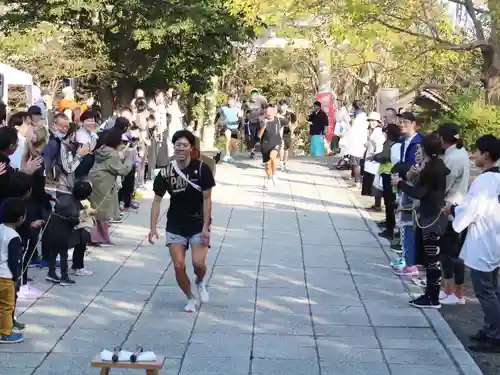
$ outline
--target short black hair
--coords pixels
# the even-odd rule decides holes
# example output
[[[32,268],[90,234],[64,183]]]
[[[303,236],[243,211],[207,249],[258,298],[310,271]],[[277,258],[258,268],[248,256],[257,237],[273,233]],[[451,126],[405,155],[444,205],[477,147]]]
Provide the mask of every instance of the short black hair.
[[[118,117],[117,119],[116,117],[115,123],[113,128],[117,129],[123,132],[126,132],[131,125],[129,120],[124,117]]]
[[[92,186],[89,182],[85,181],[76,181],[74,185],[72,190],[72,194],[74,198],[80,201],[88,199],[92,192]]]
[[[1,206],[2,218],[4,223],[9,224],[14,224],[18,222],[22,218],[26,215],[26,211],[27,207],[26,203],[23,199],[11,197],[4,200]]]
[[[389,112],[392,112],[394,116],[397,116],[398,113],[396,109],[391,107],[384,109]]]
[[[17,171],[11,174],[9,179],[8,188],[8,196],[16,198],[26,198],[30,194],[32,186],[32,180],[30,176],[23,172]]]
[[[156,117],[153,115],[149,115],[151,116],[148,116],[147,120],[150,121],[156,122]]]
[[[364,103],[360,100],[354,100],[352,105],[354,109],[362,109],[364,107]]]
[[[36,105],[33,105],[29,107],[28,112],[31,115],[37,115],[42,116],[42,112],[40,107]]]
[[[114,149],[117,149],[122,143],[122,136],[123,132],[118,129],[111,128],[107,133],[104,140],[104,145],[110,147]]]
[[[186,138],[188,141],[191,147],[195,147],[196,143],[196,139],[194,134],[188,130],[180,130],[176,132],[175,132],[172,137],[172,144],[175,144],[178,139],[182,138]]]
[[[17,127],[23,125],[24,121],[30,116],[28,112],[19,112],[12,114],[8,121],[8,126],[13,127]]]
[[[148,107],[146,99],[142,98],[137,98],[139,99],[136,99],[135,105],[137,109],[138,113],[146,111]]]
[[[322,107],[321,102],[317,101],[315,101],[314,104],[314,106],[317,106],[321,108]]]
[[[96,115],[93,111],[89,110],[87,110],[81,114],[80,118],[80,122],[83,122],[89,119],[93,119],[95,120],[97,116]]]
[[[481,137],[477,139],[475,145],[478,150],[482,153],[488,153],[490,158],[493,162],[497,162],[500,158],[500,140],[493,135],[489,134]]]
[[[3,126],[5,127],[0,127],[0,151],[7,151],[11,146],[16,145],[18,141],[18,137],[16,129],[12,127],[8,127]]]

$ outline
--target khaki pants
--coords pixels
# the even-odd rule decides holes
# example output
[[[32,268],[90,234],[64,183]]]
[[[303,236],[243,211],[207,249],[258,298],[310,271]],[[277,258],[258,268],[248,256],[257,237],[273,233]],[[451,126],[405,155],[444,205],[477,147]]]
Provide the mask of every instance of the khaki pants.
[[[0,336],[8,336],[11,334],[12,328],[13,323],[12,318],[15,307],[15,293],[14,282],[10,279],[0,278]]]

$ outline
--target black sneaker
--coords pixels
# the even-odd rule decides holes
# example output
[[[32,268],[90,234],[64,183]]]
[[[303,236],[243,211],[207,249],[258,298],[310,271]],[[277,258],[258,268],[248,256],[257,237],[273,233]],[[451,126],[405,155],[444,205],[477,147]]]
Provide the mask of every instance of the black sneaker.
[[[250,158],[253,159],[255,159],[255,152],[252,151],[250,154]]]
[[[438,301],[434,301],[424,294],[417,298],[409,302],[410,305],[417,308],[428,309],[438,309],[442,306],[441,305]]]
[[[52,274],[48,273],[45,279],[53,283],[60,283],[60,278],[56,274]]]
[[[387,226],[387,222],[385,221],[378,221],[380,222],[376,222],[376,225],[381,229],[385,228]]]
[[[388,231],[389,230],[385,230],[383,231],[378,233],[378,236],[384,238],[385,238],[392,242],[394,238],[394,234],[393,233]]]
[[[60,278],[60,285],[63,286],[71,286],[76,283],[75,282],[75,281],[71,279],[67,276]]]

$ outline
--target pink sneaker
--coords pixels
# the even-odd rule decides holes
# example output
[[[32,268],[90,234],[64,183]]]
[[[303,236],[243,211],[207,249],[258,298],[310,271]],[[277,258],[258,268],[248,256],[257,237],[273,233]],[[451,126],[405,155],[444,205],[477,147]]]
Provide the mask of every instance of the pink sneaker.
[[[29,285],[22,285],[18,293],[18,298],[21,299],[27,300],[38,299],[42,297],[43,294],[44,293]]]
[[[418,269],[416,266],[405,266],[404,268],[400,269],[394,269],[394,273],[397,275],[402,276],[416,276],[419,274]]]

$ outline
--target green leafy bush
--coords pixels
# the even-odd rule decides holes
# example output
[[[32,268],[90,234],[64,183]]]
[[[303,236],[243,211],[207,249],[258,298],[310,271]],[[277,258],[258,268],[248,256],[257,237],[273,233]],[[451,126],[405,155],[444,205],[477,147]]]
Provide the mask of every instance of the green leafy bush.
[[[492,134],[500,138],[500,106],[486,105],[482,96],[483,94],[474,89],[468,89],[454,94],[447,98],[453,109],[453,113],[445,113],[440,115],[437,120],[437,125],[446,122],[454,122],[458,124],[462,127],[462,136],[465,146],[470,149],[474,144],[476,139],[485,134]]]

